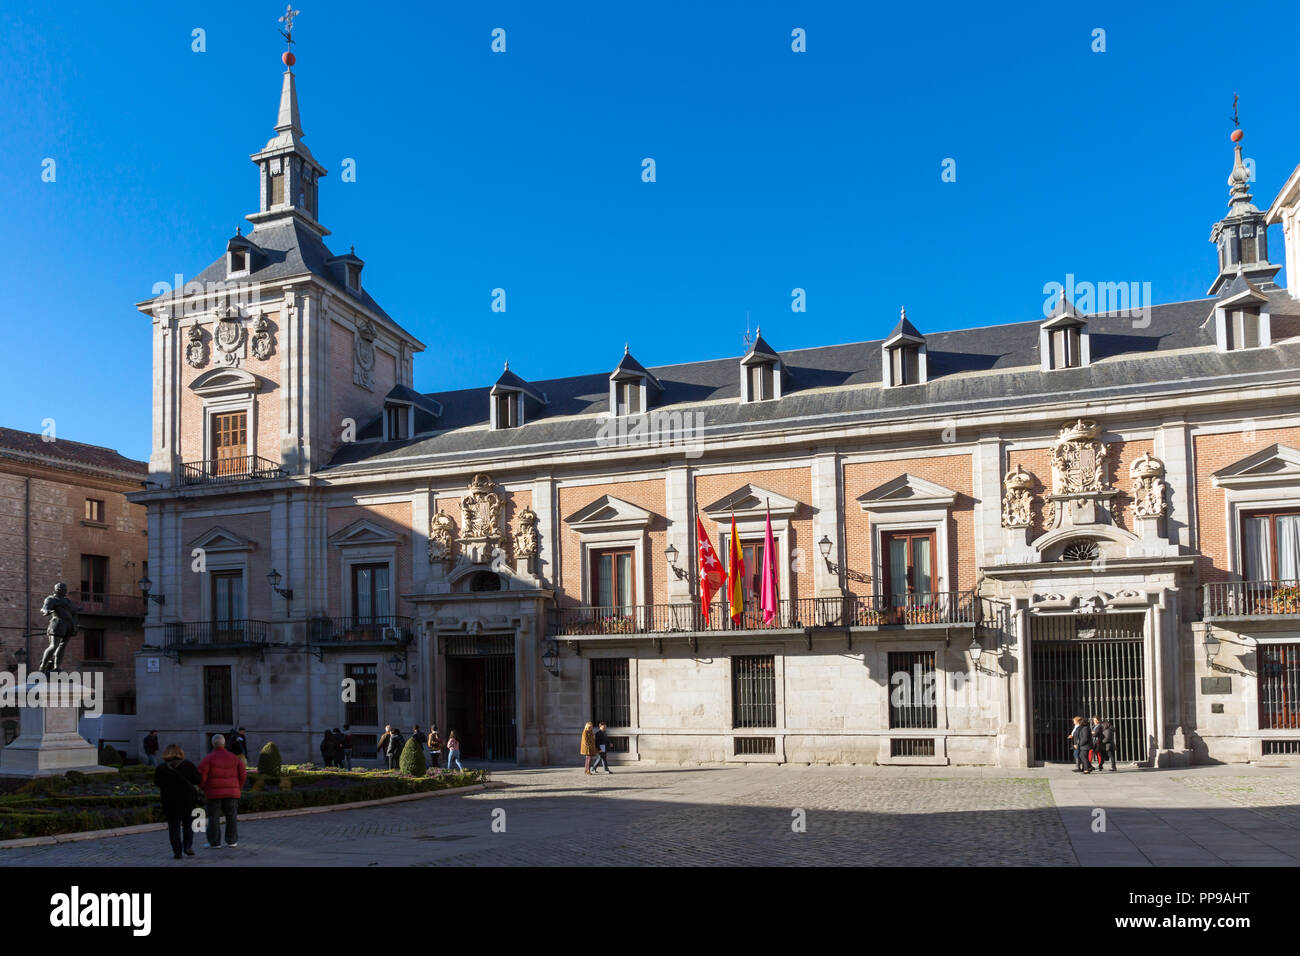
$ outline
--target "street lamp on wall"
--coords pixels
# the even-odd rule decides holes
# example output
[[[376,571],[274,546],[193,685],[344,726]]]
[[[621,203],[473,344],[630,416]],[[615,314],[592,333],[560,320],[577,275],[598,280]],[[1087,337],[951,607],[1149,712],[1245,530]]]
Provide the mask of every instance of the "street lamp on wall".
[[[287,601],[293,601],[293,589],[283,589],[278,586],[282,578],[278,571],[273,568],[267,575],[267,579],[273,591],[277,593]]]
[[[545,669],[553,676],[559,676],[559,657],[558,642],[552,639],[547,641],[547,646],[545,652],[542,657],[542,662]]]
[[[984,649],[978,638],[973,636],[968,651],[971,661],[973,670],[980,671],[980,662]]]
[[[161,606],[165,604],[165,596],[151,593],[152,582],[147,575],[138,580],[138,586],[140,591],[144,594],[145,598]]]
[[[677,566],[677,561],[680,554],[673,544],[669,544],[664,552],[669,568],[674,572],[678,580],[682,580],[687,579],[688,575],[687,571]]]
[[[394,653],[388,661],[389,668],[397,678],[405,678],[407,671],[407,659],[405,654],[400,654]]]
[[[1204,642],[1208,667],[1214,668],[1214,660],[1220,648],[1221,643],[1219,639],[1215,637],[1212,631],[1207,629],[1207,633]]]

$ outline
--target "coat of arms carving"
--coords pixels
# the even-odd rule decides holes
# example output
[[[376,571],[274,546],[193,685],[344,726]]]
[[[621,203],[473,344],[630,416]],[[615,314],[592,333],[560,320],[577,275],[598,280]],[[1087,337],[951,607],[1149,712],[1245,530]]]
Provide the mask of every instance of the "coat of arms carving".
[[[1053,484],[1053,493],[1059,495],[1106,491],[1107,445],[1097,439],[1101,429],[1097,422],[1080,419],[1062,427],[1052,452]]]
[[[514,534],[514,549],[516,557],[531,558],[536,557],[540,550],[540,543],[537,526],[538,522],[538,516],[530,507],[526,507],[518,516],[518,527]]]
[[[242,351],[246,335],[245,330],[236,310],[225,306],[217,309],[216,314],[217,321],[213,333],[213,340],[221,363],[228,366],[239,366],[242,359]]]
[[[430,528],[428,549],[430,561],[449,560],[452,554],[455,532],[455,525],[453,519],[440,509],[430,520]]]
[[[374,389],[374,369],[376,360],[374,343],[376,332],[372,322],[364,318],[357,326],[354,341],[354,383],[369,390]]]
[[[500,538],[502,499],[493,489],[495,484],[487,474],[477,474],[469,484],[469,493],[462,498],[462,505],[464,520],[463,538]]]
[[[1165,469],[1163,463],[1146,451],[1142,457],[1135,460],[1130,468],[1130,475],[1133,480],[1134,513],[1139,517],[1156,518],[1165,516],[1168,509],[1167,486],[1163,479]]]
[[[188,333],[188,341],[185,347],[185,360],[192,368],[200,368],[207,362],[207,348],[203,338],[201,327],[196,323],[190,327]]]
[[[270,358],[273,344],[269,328],[269,323],[264,314],[259,314],[253,325],[253,334],[250,347],[253,354],[258,360],[264,361]]]
[[[1002,506],[1002,526],[1008,528],[1028,528],[1032,523],[1032,498],[1033,476],[1018,465],[1015,469],[1007,473],[1004,479],[1004,487],[1005,491]]]

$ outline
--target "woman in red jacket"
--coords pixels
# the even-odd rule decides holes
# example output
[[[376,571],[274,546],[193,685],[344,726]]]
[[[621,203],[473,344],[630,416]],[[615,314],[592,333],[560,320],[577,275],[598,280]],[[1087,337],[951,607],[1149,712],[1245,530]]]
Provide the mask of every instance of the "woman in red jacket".
[[[246,780],[247,768],[241,759],[227,750],[225,736],[215,735],[212,740],[213,750],[199,763],[198,772],[206,798],[208,847],[215,849],[221,847],[221,829],[219,817],[224,815],[226,827],[226,846],[237,847],[237,814],[240,795]]]

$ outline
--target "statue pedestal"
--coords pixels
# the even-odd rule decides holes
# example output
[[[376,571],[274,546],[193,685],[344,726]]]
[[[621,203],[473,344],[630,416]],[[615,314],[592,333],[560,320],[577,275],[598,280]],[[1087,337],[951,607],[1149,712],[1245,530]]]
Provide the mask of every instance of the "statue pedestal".
[[[90,773],[114,773],[116,768],[98,766],[96,749],[78,733],[79,702],[65,704],[57,701],[57,692],[47,685],[43,688],[51,700],[44,706],[29,706],[31,682],[16,687],[20,719],[21,735],[0,752],[0,776],[31,777],[60,775],[72,770]]]

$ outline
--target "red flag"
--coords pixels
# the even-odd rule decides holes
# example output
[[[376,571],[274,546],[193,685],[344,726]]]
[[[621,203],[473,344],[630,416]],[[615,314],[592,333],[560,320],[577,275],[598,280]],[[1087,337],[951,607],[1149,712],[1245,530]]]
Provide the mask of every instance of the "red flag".
[[[762,569],[761,602],[764,623],[770,624],[776,617],[778,613],[775,546],[770,517],[770,505],[766,518]]]
[[[703,524],[697,513],[697,533],[699,557],[701,605],[705,625],[709,624],[709,610],[712,596],[721,589],[725,580],[725,573],[717,555],[710,542]]]

